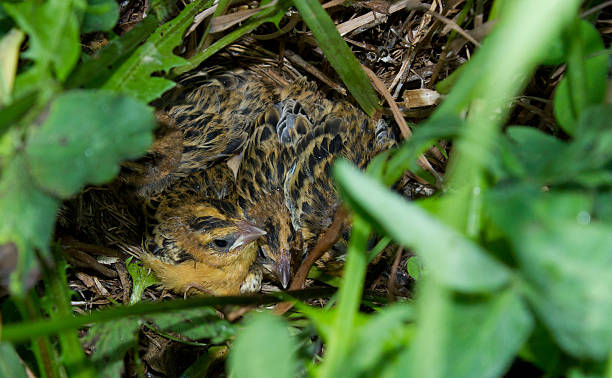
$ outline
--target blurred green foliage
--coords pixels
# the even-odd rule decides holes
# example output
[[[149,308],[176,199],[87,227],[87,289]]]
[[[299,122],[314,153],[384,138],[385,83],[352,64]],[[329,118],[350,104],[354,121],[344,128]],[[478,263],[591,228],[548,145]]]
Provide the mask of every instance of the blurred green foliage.
[[[262,311],[235,325],[219,317],[209,304],[228,304],[223,298],[114,308],[86,317],[72,317],[64,263],[50,246],[56,213],[62,201],[78,192],[84,185],[106,183],[117,174],[119,161],[140,156],[152,142],[153,110],[147,104],[175,85],[171,78],[194,67],[230,43],[265,22],[278,23],[291,4],[295,6],[351,92],[366,112],[372,113],[378,105],[372,88],[322,6],[315,0],[280,1],[263,8],[242,25],[187,59],[174,54],[195,15],[213,3],[195,0],[174,17],[177,7],[173,1],[153,0],[153,13],[120,38],[110,31],[118,20],[118,6],[114,0],[45,0],[0,3],[0,215],[0,246],[18,250],[18,264],[10,279],[11,304],[20,311],[20,323],[3,305],[3,314],[14,321],[1,329],[9,340],[31,339],[30,353],[23,353],[23,344],[0,343],[0,376],[25,376],[24,363],[43,376],[118,376],[123,372],[126,352],[136,352],[140,328],[145,325],[159,334],[198,345],[201,339],[212,345],[232,341],[227,369],[235,377],[345,376],[476,377],[502,376],[517,358],[528,361],[548,375],[604,377],[612,375],[612,265],[611,240],[612,204],[612,106],[605,100],[610,52],[591,23],[577,17],[580,0],[494,0],[492,6],[497,25],[470,61],[439,85],[449,95],[431,118],[417,127],[413,137],[393,152],[375,160],[365,174],[343,161],[333,168],[340,192],[355,216],[345,271],[336,296],[324,310],[298,302],[295,311],[281,318]],[[408,271],[417,279],[416,299],[363,311],[362,289],[369,260],[367,241],[374,230],[417,254],[408,260]],[[539,65],[568,65],[554,96],[554,115],[567,138],[561,139],[522,125],[503,127],[512,101]],[[427,177],[415,162],[418,156],[442,139],[453,140],[454,149],[441,192],[432,198],[410,202],[387,189],[408,169]],[[81,53],[80,34],[104,30],[113,36],[107,46],[90,57]],[[144,268],[128,266],[136,286],[131,304],[139,301],[145,288],[153,283]],[[210,348],[190,370],[204,375],[222,349]],[[32,288],[42,272],[45,296],[40,300]],[[94,321],[85,339],[79,339],[77,328]],[[91,358],[82,353],[81,343],[96,347]],[[314,335],[325,343],[322,356],[315,355],[321,347]]]

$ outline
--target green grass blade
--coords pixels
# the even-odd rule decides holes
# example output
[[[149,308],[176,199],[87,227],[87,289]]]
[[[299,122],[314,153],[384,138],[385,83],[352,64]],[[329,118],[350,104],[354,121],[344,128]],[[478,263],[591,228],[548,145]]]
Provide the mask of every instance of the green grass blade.
[[[377,97],[371,84],[351,50],[339,34],[332,20],[317,0],[294,0],[293,2],[301,16],[313,33],[326,57],[334,68],[362,108],[368,115],[372,115],[375,110],[379,107]]]
[[[54,334],[68,329],[82,327],[88,324],[119,319],[129,316],[146,315],[170,311],[208,306],[229,305],[258,305],[271,304],[289,300],[317,298],[323,296],[330,296],[333,292],[328,289],[310,290],[301,290],[290,292],[291,296],[282,294],[276,295],[252,295],[217,297],[200,297],[183,300],[168,301],[152,303],[148,302],[142,302],[132,306],[120,306],[94,312],[90,314],[59,319],[46,319],[16,323],[3,324],[2,331],[2,341],[9,342],[18,342],[37,337]]]
[[[351,350],[356,316],[359,310],[359,306],[364,283],[367,264],[367,258],[366,254],[368,238],[372,228],[361,218],[355,216],[348,250],[344,276],[339,292],[337,312],[327,348],[325,359],[320,369],[320,377],[333,377],[342,376],[343,368],[347,354]]]
[[[251,17],[249,22],[233,31],[225,35],[203,51],[190,58],[186,64],[173,69],[169,77],[174,78],[197,67],[203,62],[222,49],[266,22],[272,22],[277,19],[279,12],[285,13],[286,9],[284,6],[278,6],[262,9],[262,11]]]
[[[45,284],[47,292],[45,300],[47,311],[52,319],[60,319],[72,316],[71,297],[71,291],[68,286],[66,273],[67,263],[60,257],[60,253],[56,248],[54,255],[57,264],[54,270],[45,269]],[[58,337],[61,348],[61,362],[72,376],[84,377],[95,377],[96,373],[92,366],[89,365],[82,347],[79,340],[78,331],[74,329],[59,333]]]
[[[152,73],[169,70],[174,67],[186,64],[186,60],[173,53],[174,48],[181,43],[184,32],[192,23],[195,16],[207,5],[208,1],[200,0],[190,4],[174,19],[160,26],[127,60],[122,63],[102,88],[128,94],[144,102],[148,102],[153,100],[175,85],[173,81],[160,77],[152,77]]]
[[[507,284],[510,278],[510,272],[506,267],[490,257],[484,249],[452,228],[434,218],[419,206],[410,202],[361,172],[347,161],[338,161],[333,170],[343,197],[352,208],[376,227],[383,230],[400,244],[414,249],[423,259],[429,272],[441,283],[456,290],[470,293],[491,292]]]

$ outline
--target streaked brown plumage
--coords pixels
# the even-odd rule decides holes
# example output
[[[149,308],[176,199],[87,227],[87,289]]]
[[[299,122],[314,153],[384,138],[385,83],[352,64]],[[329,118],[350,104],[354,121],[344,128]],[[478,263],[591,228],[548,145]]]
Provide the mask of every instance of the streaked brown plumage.
[[[303,82],[281,91],[281,100],[259,116],[254,134],[247,143],[237,179],[239,202],[249,219],[266,230],[266,245],[261,246],[268,260],[267,268],[276,274],[285,288],[288,284],[291,270],[291,250],[299,249],[297,261],[314,246],[318,237],[331,223],[340,204],[330,176],[331,165],[336,158],[343,157],[364,168],[377,153],[391,147],[394,143],[384,122],[376,122],[346,101],[333,102],[319,96],[313,85]],[[343,264],[343,255],[345,251],[345,241],[341,241],[321,259],[321,268],[336,272]]]
[[[237,175],[237,187],[240,205],[249,219],[267,231],[266,243],[261,246],[264,253],[267,258],[264,263],[266,268],[277,276],[285,288],[290,278],[290,270],[291,252],[295,249],[296,235],[291,224],[291,215],[285,203],[285,196],[284,191],[285,181],[295,159],[294,144],[311,126],[309,120],[301,115],[295,117],[282,106],[276,105],[260,116],[256,130],[245,146],[244,157]]]
[[[260,113],[275,103],[278,89],[254,73],[240,70],[213,75],[208,71],[199,71],[184,77],[173,91],[166,96],[160,105],[163,109],[157,113],[162,125],[158,130],[155,143],[146,155],[135,161],[124,163],[121,177],[123,181],[133,185],[137,193],[144,197],[157,194],[178,179],[207,168],[240,153],[253,128],[255,121]]]
[[[143,241],[143,252],[140,257],[145,265],[149,267],[166,287],[180,293],[192,288],[214,295],[232,295],[260,290],[262,276],[261,269],[253,264],[257,256],[257,239],[266,233],[263,230],[246,221],[243,212],[236,204],[237,196],[233,174],[225,164],[217,164],[206,169],[197,170],[184,177],[180,177],[158,194],[145,198],[145,212],[147,216],[147,233]]]
[[[124,182],[131,184],[145,206],[148,222],[146,239],[143,243],[142,261],[150,267],[166,286],[177,292],[195,286],[206,292],[217,295],[260,290],[261,268],[253,263],[257,254],[257,245],[254,241],[265,233],[249,222],[237,204],[237,195],[233,175],[222,161],[242,152],[246,140],[251,133],[258,114],[273,104],[274,91],[271,86],[254,74],[242,70],[210,77],[208,72],[197,72],[182,79],[178,88],[171,93],[166,100],[169,104],[160,118],[167,117],[159,137],[147,155],[137,161],[126,164],[122,176]],[[236,242],[245,244],[232,247]]]
[[[148,224],[141,258],[155,273],[166,287],[178,292],[194,287],[215,295],[259,290],[262,266],[275,274],[285,288],[289,282],[291,270],[314,245],[318,236],[329,226],[340,203],[330,177],[330,168],[336,158],[343,157],[363,168],[379,152],[391,146],[393,142],[383,122],[376,122],[346,101],[329,101],[318,94],[314,85],[303,80],[282,88],[251,71],[224,72],[213,77],[197,72],[180,81],[181,88],[170,96],[170,105],[164,109],[167,119],[160,131],[156,143],[145,157],[125,164],[121,181],[130,185],[145,208]],[[344,243],[342,239],[322,260],[321,268],[334,271],[343,264]],[[235,178],[223,161],[238,154],[244,155]],[[263,258],[256,259],[258,246]]]
[[[310,251],[314,246],[318,238],[331,224],[340,203],[330,175],[332,164],[338,158],[345,158],[363,169],[380,152],[390,148],[395,144],[386,125],[383,121],[376,122],[347,102],[331,103],[323,98],[326,110],[325,115],[317,122],[316,126],[298,142],[295,148],[295,168],[285,181],[285,202],[290,211],[293,226],[297,232],[301,233],[304,242],[303,253]],[[345,229],[341,240],[317,262],[320,268],[329,272],[338,271],[343,265],[349,229]]]

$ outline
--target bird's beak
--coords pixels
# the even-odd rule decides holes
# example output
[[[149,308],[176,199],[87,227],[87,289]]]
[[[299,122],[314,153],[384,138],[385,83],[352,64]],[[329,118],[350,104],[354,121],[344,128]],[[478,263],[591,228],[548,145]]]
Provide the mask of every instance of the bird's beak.
[[[279,259],[276,263],[277,269],[277,274],[280,281],[282,285],[283,289],[287,289],[290,280],[291,272],[291,265],[290,267],[291,257],[289,251],[282,249],[280,255]]]
[[[241,221],[243,222],[238,223],[238,227],[240,234],[239,236],[231,247],[230,251],[235,249],[257,239],[262,236],[266,235],[266,231],[255,226],[245,221]]]

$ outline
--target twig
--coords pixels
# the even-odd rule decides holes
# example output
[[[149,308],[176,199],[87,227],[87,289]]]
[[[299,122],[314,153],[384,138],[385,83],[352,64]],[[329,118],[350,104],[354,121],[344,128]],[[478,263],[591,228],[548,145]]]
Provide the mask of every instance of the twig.
[[[389,92],[384,84],[369,68],[362,64],[362,67],[372,82],[379,93],[384,96],[392,111],[404,139],[408,139],[413,135],[401,113],[397,104]],[[420,166],[431,173],[435,177],[437,182],[441,183],[443,180],[442,176],[434,169],[424,155],[419,155],[418,162]]]
[[[336,212],[332,223],[323,234],[319,237],[315,246],[303,262],[298,270],[291,283],[289,290],[296,290],[303,289],[309,272],[311,267],[314,263],[317,260],[338,241],[342,234],[342,230],[348,215],[347,211],[340,207]],[[280,315],[292,308],[294,304],[290,302],[283,302],[276,305],[273,312]]]
[[[253,9],[249,9],[238,11],[234,13],[224,15],[216,17],[211,20],[209,32],[211,33],[216,33],[227,29],[247,19],[253,15],[265,9],[270,7],[275,6],[278,0],[274,0],[267,4],[257,8]]]
[[[390,303],[396,301],[396,295],[395,295],[397,284],[397,273],[401,259],[403,250],[404,247],[398,246],[392,266],[388,283],[388,295]]]
[[[419,44],[423,39],[426,34],[422,30],[431,22],[431,16],[426,13],[422,18],[414,34],[414,40],[410,42],[409,53],[403,62],[398,73],[389,87],[389,92],[395,87],[395,91],[393,95],[393,99],[398,97],[404,82],[406,76],[410,69],[418,51]],[[432,12],[436,10],[437,3],[433,1],[428,10]]]
[[[285,56],[289,61],[297,66],[301,67],[308,72],[339,93],[345,96],[347,94],[345,89],[340,85],[335,83],[315,67],[311,64],[307,62],[297,54],[287,49],[285,51]]]
[[[389,15],[372,11],[348,21],[337,25],[338,32],[343,36],[351,32],[360,28],[366,30],[370,27],[364,27],[372,22],[377,23],[383,22],[383,20]],[[412,9],[420,9],[423,5],[420,1],[412,0],[403,0],[391,5],[388,12],[390,14],[394,13],[405,8]]]
[[[113,249],[102,246],[85,243],[77,240],[72,237],[66,237],[61,240],[62,247],[66,248],[70,248],[99,256],[104,256],[122,258],[126,256],[118,251]]]
[[[250,311],[256,308],[255,306],[244,306],[237,309],[226,314],[225,315],[225,319],[230,322],[232,323]]]
[[[442,22],[462,36],[465,39],[477,46],[478,48],[481,44],[455,22],[449,18],[445,17],[437,12],[433,12],[425,7],[421,7],[420,9],[430,14]]]
[[[580,15],[581,18],[583,18],[591,14],[603,9],[608,6],[611,6],[612,4],[612,0],[610,0],[589,9],[581,14]]]
[[[344,0],[332,0],[322,5],[323,8],[326,9],[336,6],[341,5],[346,1]]]
[[[275,39],[291,31],[297,24],[301,19],[297,13],[290,16],[289,22],[279,30],[269,34],[265,34],[259,35],[253,33],[252,38],[259,40],[270,40]]]

